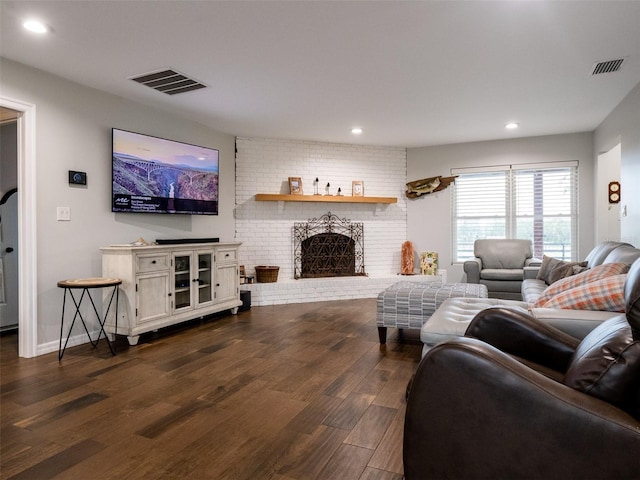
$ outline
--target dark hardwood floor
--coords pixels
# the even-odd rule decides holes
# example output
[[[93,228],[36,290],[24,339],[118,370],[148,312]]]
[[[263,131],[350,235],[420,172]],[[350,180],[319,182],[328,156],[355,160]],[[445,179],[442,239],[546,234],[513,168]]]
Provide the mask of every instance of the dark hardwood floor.
[[[215,317],[141,336],[138,346],[129,347],[125,338],[117,338],[118,355],[113,358],[103,340],[95,350],[88,344],[69,348],[59,364],[56,352],[31,359],[17,358],[17,335],[1,336],[0,473],[1,479],[280,479],[400,480],[402,476],[402,441],[405,388],[420,359],[421,343],[412,331],[399,344],[396,330],[390,329],[386,348],[379,345],[375,320],[376,299],[356,300],[258,307],[233,315]]]

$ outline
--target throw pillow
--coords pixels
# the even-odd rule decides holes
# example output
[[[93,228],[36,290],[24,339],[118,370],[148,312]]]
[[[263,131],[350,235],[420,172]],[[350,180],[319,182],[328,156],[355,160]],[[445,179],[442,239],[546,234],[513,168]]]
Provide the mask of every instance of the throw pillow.
[[[572,269],[573,269],[573,273],[571,274],[575,275],[583,272],[589,269],[587,265],[589,263],[585,261],[573,266]],[[570,276],[572,275],[568,275],[566,276]]]
[[[550,272],[556,267],[562,263],[562,261],[546,255],[543,255],[543,259],[541,263],[540,269],[538,270],[537,279],[545,281],[545,283],[549,284],[548,279]]]
[[[542,308],[553,308],[583,310],[592,310],[618,312],[624,313],[625,309],[624,286],[627,274],[619,274],[600,279],[596,281],[572,288],[556,295],[544,304]]]
[[[561,279],[581,272],[586,266],[588,262],[568,262],[560,260],[544,255],[540,268],[538,272],[537,279],[543,280],[548,285],[550,285]]]
[[[563,278],[565,278],[579,273],[585,269],[586,269],[587,262],[563,262],[563,264],[553,269],[549,275],[549,284],[552,284]]]
[[[561,279],[551,285],[544,290],[533,306],[536,307],[542,307],[545,303],[556,295],[565,291],[609,276],[623,274],[627,273],[629,269],[629,265],[625,263],[609,263],[594,267],[583,272],[569,277]]]

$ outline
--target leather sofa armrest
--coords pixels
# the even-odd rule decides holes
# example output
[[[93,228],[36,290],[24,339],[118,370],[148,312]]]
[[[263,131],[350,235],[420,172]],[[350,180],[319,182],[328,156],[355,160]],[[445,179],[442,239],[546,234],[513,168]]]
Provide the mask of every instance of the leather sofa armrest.
[[[580,340],[582,339],[596,327],[606,320],[621,314],[616,312],[592,310],[573,310],[553,308],[532,307],[529,311],[532,316],[539,320]]]
[[[474,337],[492,345],[502,351],[536,363],[559,372],[565,372],[571,358],[580,342],[577,338],[571,336],[547,324],[524,312],[507,308],[497,307],[483,310],[476,315],[465,332],[465,336]]]
[[[540,269],[542,262],[540,259],[534,258],[530,258],[525,261],[524,270],[524,274],[523,279],[536,279]]]
[[[600,400],[569,388],[534,371],[502,352],[478,340],[467,338],[460,338],[442,343],[431,349],[419,365],[410,390],[405,418],[403,454],[405,479],[412,480],[431,478],[510,478],[529,479],[552,478],[592,478],[596,471],[598,478],[633,478],[637,476],[637,448],[630,448],[640,442],[640,423],[622,411]]]
[[[535,266],[525,266],[523,270],[523,279],[536,279],[540,269],[539,265]]]
[[[540,259],[536,258],[530,258],[525,260],[525,267],[530,267],[528,266],[535,267],[540,267],[542,263],[542,262]]]
[[[467,260],[463,263],[463,269],[467,276],[467,283],[471,283],[478,284],[480,281],[480,271],[482,268],[482,261],[479,257],[474,257],[474,258]]]

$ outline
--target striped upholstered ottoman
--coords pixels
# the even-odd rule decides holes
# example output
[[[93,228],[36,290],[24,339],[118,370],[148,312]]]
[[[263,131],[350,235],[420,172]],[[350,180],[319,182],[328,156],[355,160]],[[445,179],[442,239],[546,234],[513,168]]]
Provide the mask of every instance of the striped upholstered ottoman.
[[[387,327],[392,327],[400,329],[421,329],[422,325],[428,320],[444,300],[455,297],[484,298],[488,297],[487,286],[480,284],[454,283],[443,283],[435,281],[422,282],[402,281],[390,286],[378,295],[376,321],[378,328],[380,343],[385,345],[386,341]]]

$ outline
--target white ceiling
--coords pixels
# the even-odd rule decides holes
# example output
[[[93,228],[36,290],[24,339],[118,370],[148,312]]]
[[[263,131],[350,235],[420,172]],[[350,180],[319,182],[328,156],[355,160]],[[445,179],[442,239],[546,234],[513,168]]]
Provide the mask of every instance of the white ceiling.
[[[640,1],[491,1],[311,1],[259,2],[239,1],[12,1],[0,0],[0,55],[55,74],[75,82],[184,115],[232,135],[410,147],[593,130],[640,80]],[[171,67],[210,86],[206,89],[169,97],[132,81],[131,76]],[[591,76],[594,62],[627,56],[620,72]],[[21,21],[35,16],[49,25],[52,32],[38,38],[22,29]],[[522,125],[517,131],[505,131],[504,124],[514,120]],[[365,132],[357,138],[349,132],[352,126],[361,126]]]

